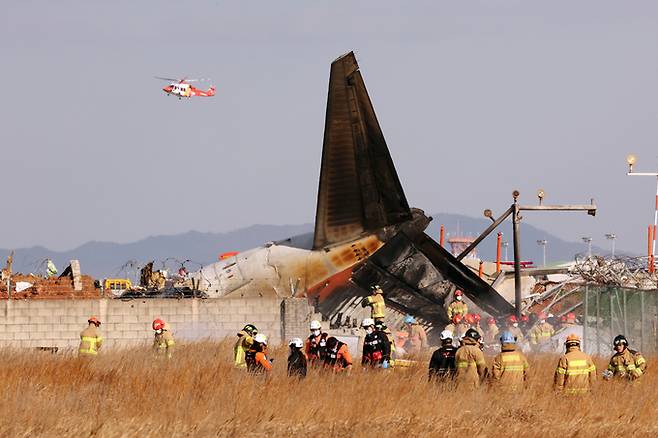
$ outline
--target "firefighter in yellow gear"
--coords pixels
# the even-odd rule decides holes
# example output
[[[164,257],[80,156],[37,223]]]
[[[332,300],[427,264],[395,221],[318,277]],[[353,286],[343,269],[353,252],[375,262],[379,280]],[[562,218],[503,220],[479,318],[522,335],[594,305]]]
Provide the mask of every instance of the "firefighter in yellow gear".
[[[538,316],[538,322],[529,332],[530,343],[533,349],[537,351],[543,351],[549,349],[551,344],[551,338],[555,335],[555,331],[552,325],[546,321],[547,315],[542,311]]]
[[[88,319],[88,327],[83,330],[80,334],[81,341],[79,345],[79,355],[85,357],[91,357],[96,356],[103,343],[103,339],[100,335],[99,329],[101,322],[94,315]]]
[[[457,290],[454,294],[454,300],[450,304],[447,309],[448,319],[452,320],[454,316],[458,314],[464,317],[468,312],[468,308],[467,304],[463,300],[463,294],[461,290]]]
[[[495,385],[501,389],[512,392],[521,390],[524,386],[527,376],[529,365],[525,356],[516,347],[516,339],[512,333],[506,331],[501,334],[500,340],[501,346],[501,352],[494,357],[492,368],[492,379]]]
[[[570,334],[565,341],[566,353],[559,359],[554,378],[554,385],[555,389],[566,394],[584,394],[590,392],[596,379],[596,368],[590,356],[580,350],[580,338],[574,334]]]
[[[480,382],[486,375],[487,370],[484,355],[479,346],[479,333],[474,329],[468,329],[462,341],[462,346],[459,347],[455,355],[455,361],[456,371],[455,380],[458,386],[465,388],[476,388],[480,386]]]
[[[464,319],[461,314],[454,315],[450,324],[446,325],[444,329],[453,333],[453,338],[455,346],[460,338],[461,339],[468,329],[470,328],[469,325],[464,322]]]
[[[510,315],[507,319],[507,325],[506,330],[510,332],[517,339],[517,343],[520,344],[524,342],[524,335],[519,325],[518,320],[515,315]]]
[[[243,327],[243,329],[237,334],[238,338],[234,346],[234,367],[247,369],[246,354],[251,348],[254,342],[254,338],[258,333],[258,329],[252,324],[248,324]]]
[[[170,359],[172,356],[173,350],[175,343],[173,336],[169,327],[162,319],[155,319],[152,324],[152,327],[154,331],[154,338],[153,349],[157,354],[161,354]]]
[[[376,285],[372,287],[372,293],[369,297],[365,297],[362,301],[362,307],[371,307],[371,318],[376,322],[383,322],[385,317],[385,301],[383,295],[383,291],[380,286]]]
[[[642,376],[646,370],[647,365],[644,357],[638,352],[628,348],[628,341],[624,335],[619,335],[614,338],[613,342],[615,353],[611,358],[605,375],[606,379],[615,378],[619,379],[636,380]]]

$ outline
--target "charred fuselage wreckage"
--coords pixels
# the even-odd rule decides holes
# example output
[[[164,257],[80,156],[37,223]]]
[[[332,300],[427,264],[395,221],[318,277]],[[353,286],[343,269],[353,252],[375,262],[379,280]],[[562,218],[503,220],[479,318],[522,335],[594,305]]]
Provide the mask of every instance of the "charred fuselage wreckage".
[[[448,321],[443,303],[455,288],[462,289],[468,298],[483,311],[495,316],[507,315],[514,308],[490,286],[424,232],[431,219],[421,210],[409,207],[366,88],[354,54],[350,52],[335,60],[331,65],[322,158],[314,232],[267,244],[205,267],[192,275],[199,284],[199,289],[214,297],[234,295],[245,296],[305,297],[312,301],[320,312],[335,324],[347,319],[362,316],[360,302],[374,284],[381,285],[392,322],[406,313],[416,316],[426,326],[442,326]]]

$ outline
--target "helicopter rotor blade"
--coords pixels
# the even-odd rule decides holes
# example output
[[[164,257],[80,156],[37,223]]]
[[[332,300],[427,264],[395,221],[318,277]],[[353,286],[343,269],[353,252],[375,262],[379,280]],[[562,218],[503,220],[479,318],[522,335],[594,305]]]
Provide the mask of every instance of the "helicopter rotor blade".
[[[154,76],[154,78],[161,80],[173,82],[177,82],[180,80],[178,79],[169,78]]]

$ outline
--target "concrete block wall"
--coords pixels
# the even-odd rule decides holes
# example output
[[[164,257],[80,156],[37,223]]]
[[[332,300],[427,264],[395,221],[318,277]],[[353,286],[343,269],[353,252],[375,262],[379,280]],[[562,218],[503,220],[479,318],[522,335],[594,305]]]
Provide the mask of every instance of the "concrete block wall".
[[[314,309],[306,298],[286,298],[281,303],[281,312],[282,330],[285,342],[292,338],[297,337],[304,339],[309,336],[309,323],[312,318]]]
[[[169,324],[177,341],[191,341],[232,337],[247,323],[253,323],[270,338],[271,344],[278,344],[284,339],[285,327],[281,317],[282,300],[273,298],[224,298],[203,300],[195,299],[138,299],[127,301],[111,299],[47,300],[3,300],[0,304],[0,346],[23,347],[46,347],[77,348],[79,341],[79,333],[85,327],[90,316],[95,315],[102,321],[101,332],[107,347],[124,347],[151,342],[153,335],[151,324],[154,318],[161,318]]]

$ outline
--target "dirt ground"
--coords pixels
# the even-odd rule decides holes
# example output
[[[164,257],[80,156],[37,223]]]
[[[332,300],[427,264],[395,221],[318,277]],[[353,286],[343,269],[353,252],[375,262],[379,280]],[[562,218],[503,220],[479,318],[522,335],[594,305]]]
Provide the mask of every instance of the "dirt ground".
[[[274,372],[270,379],[250,376],[231,367],[231,345],[225,342],[180,345],[171,360],[154,357],[147,348],[105,353],[89,361],[60,353],[3,351],[0,375],[0,436],[230,436],[426,436],[430,434],[444,436],[654,436],[658,435],[658,379],[652,369],[655,359],[649,358],[649,372],[638,385],[599,381],[592,396],[570,397],[555,394],[551,387],[557,356],[530,356],[531,372],[527,389],[518,395],[501,394],[485,386],[479,390],[462,392],[427,382],[425,359],[417,368],[387,372],[366,372],[357,367],[348,375],[335,375],[312,372],[301,382],[285,376],[286,348],[274,351]],[[605,360],[597,360],[598,374],[603,370]]]

